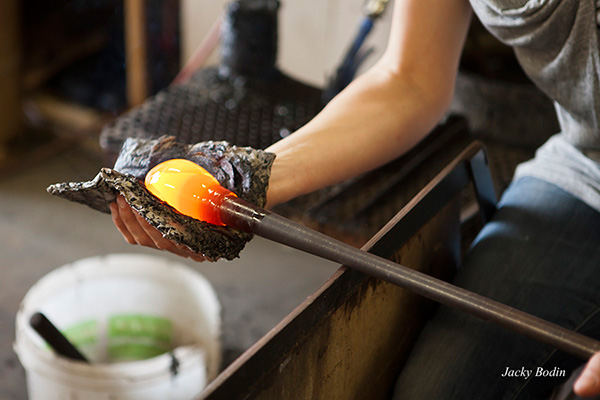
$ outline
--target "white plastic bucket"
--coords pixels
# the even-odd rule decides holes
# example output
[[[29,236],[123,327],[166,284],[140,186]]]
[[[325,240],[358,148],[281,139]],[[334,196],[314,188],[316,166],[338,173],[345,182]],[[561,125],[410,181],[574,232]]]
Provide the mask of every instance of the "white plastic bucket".
[[[220,305],[212,287],[201,275],[187,266],[157,257],[134,254],[114,254],[84,259],[61,267],[48,274],[31,287],[22,302],[16,318],[16,337],[14,348],[26,372],[28,393],[31,400],[76,399],[138,400],[193,399],[218,372],[221,354],[220,343]],[[36,312],[43,312],[91,361],[90,365],[57,356],[29,325],[29,318]],[[132,361],[122,359],[143,357],[144,355],[152,357]],[[160,351],[162,345],[167,353],[151,356]]]

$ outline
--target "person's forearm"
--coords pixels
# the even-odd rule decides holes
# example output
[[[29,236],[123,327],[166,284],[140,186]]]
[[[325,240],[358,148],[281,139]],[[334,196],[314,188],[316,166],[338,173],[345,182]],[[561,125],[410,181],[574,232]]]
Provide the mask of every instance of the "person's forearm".
[[[267,196],[269,207],[378,167],[404,153],[424,137],[442,117],[451,101],[460,55],[471,16],[468,0],[396,0],[390,37],[385,54],[373,68],[358,78],[327,105],[324,110],[305,126],[267,149],[276,154]]]
[[[323,111],[303,128],[266,149],[278,155],[273,166],[267,201],[270,206],[349,178],[377,167],[399,156],[415,145],[432,129],[442,116],[447,105],[446,99],[427,93],[408,79],[399,79],[383,69],[375,68],[358,79],[339,96],[333,100]]]

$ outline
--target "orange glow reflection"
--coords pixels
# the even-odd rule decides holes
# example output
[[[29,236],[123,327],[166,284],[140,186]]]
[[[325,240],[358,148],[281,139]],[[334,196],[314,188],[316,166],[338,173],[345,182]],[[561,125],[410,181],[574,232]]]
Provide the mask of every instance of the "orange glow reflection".
[[[168,204],[184,215],[216,225],[224,225],[221,221],[219,210],[220,204],[226,196],[236,196],[234,193],[222,187],[216,179],[203,168],[191,161],[183,159],[171,159],[157,165],[148,172],[145,179],[145,185],[152,194]]]

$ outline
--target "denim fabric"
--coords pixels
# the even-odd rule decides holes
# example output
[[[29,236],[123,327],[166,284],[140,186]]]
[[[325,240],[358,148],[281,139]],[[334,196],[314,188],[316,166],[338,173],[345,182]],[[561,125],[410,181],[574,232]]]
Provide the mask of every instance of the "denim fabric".
[[[558,324],[594,337],[600,337],[600,213],[556,186],[535,178],[526,177],[513,182],[503,196],[493,220],[482,229],[454,280],[455,284]],[[426,325],[409,358],[397,382],[394,399],[455,399],[459,400],[524,399],[549,399],[552,389],[568,378],[571,371],[585,362],[555,350],[550,347],[448,307],[440,306]],[[546,372],[564,373],[565,377],[503,377],[506,371],[532,370],[534,376],[539,367]]]

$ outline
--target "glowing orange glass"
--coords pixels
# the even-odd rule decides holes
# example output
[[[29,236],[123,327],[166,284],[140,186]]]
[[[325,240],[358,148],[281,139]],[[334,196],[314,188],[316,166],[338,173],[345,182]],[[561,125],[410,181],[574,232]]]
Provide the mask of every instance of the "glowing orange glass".
[[[222,187],[216,179],[203,168],[191,161],[183,159],[171,159],[157,165],[148,172],[145,179],[145,185],[152,194],[168,204],[184,215],[216,225],[224,225],[221,221],[219,207],[226,196],[237,196],[232,192]]]

